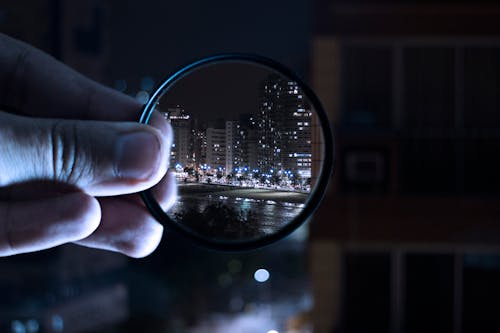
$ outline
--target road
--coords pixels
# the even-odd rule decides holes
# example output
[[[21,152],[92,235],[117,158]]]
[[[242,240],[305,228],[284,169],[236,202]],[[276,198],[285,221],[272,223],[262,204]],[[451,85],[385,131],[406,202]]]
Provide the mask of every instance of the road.
[[[244,198],[260,200],[267,200],[279,202],[300,203],[305,203],[310,194],[299,192],[283,191],[268,189],[234,187],[228,186],[201,184],[179,184],[179,193],[181,196],[200,195],[205,193],[214,196],[222,196],[232,198]]]

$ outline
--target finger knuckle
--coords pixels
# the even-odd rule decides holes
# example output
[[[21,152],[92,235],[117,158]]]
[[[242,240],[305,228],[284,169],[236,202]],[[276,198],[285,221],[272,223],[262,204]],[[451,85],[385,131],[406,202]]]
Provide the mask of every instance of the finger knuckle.
[[[89,155],[85,153],[85,143],[80,133],[81,131],[77,122],[64,120],[54,122],[51,128],[52,163],[53,169],[52,171],[55,181],[74,184],[79,180],[85,177],[90,173],[92,164]]]

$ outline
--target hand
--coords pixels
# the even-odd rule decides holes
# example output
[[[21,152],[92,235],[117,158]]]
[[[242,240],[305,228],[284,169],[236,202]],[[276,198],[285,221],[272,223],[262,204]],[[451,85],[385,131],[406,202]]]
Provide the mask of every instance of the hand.
[[[120,252],[133,257],[142,257],[151,253],[158,245],[162,235],[162,226],[154,220],[135,193],[152,187],[162,206],[167,209],[174,203],[176,196],[175,179],[167,170],[172,137],[172,128],[158,113],[153,120],[153,127],[137,123],[141,107],[134,99],[91,81],[40,51],[0,33],[0,257],[45,249],[71,242],[86,246]]]

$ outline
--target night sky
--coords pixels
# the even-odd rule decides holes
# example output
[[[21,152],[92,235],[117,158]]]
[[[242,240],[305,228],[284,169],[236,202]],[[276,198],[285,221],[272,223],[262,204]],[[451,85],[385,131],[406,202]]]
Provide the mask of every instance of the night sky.
[[[207,66],[196,70],[179,81],[160,99],[160,107],[180,105],[193,117],[203,123],[220,118],[227,120],[238,120],[240,114],[251,113],[255,114],[258,110],[258,102],[259,90],[261,83],[272,71],[257,65],[240,63],[220,63]]]
[[[310,61],[312,26],[311,14],[312,10],[312,2],[308,0],[279,0],[271,1],[263,0],[245,1],[223,0],[214,2],[202,1],[157,1],[153,0],[133,1],[111,0],[109,4],[110,8],[106,20],[110,27],[109,44],[109,54],[110,62],[107,68],[109,80],[106,84],[112,85],[114,80],[124,79],[128,82],[129,92],[137,91],[141,76],[152,76],[157,82],[182,66],[207,55],[229,52],[241,52],[258,54],[272,58],[289,67],[303,77],[307,78]]]

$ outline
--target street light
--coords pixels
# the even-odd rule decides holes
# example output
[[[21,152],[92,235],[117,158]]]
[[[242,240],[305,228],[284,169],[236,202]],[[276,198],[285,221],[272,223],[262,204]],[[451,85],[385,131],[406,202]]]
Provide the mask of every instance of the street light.
[[[254,274],[254,279],[258,282],[262,283],[267,281],[270,277],[270,274],[268,270],[261,268],[262,269],[258,269]]]

